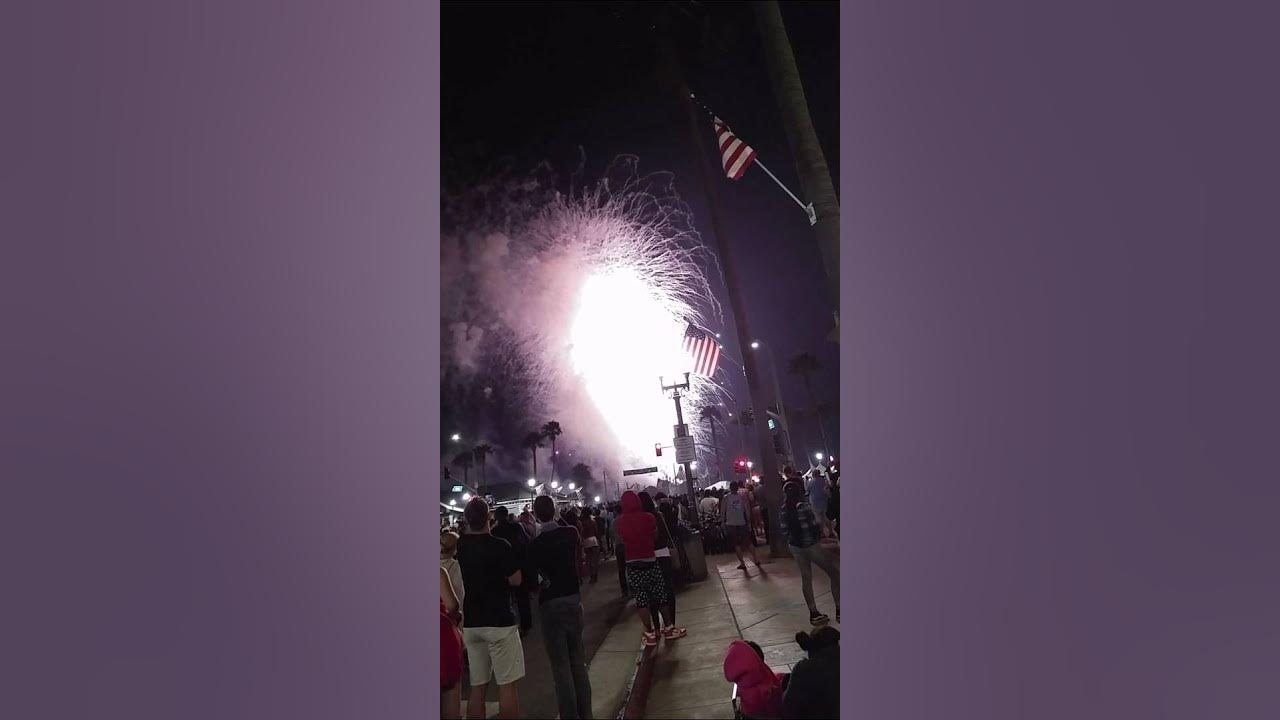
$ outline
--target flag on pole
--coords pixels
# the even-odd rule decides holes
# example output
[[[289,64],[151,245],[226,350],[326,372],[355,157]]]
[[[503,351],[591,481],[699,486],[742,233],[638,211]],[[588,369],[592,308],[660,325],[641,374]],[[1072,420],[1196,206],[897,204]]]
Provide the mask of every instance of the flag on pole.
[[[720,347],[713,337],[689,324],[684,337],[684,350],[689,353],[693,361],[693,372],[709,377],[713,375],[717,367],[720,353]]]
[[[756,152],[739,138],[735,136],[725,123],[717,117],[713,115],[713,126],[716,133],[722,161],[723,168],[729,178],[735,180],[740,179],[756,158]]]

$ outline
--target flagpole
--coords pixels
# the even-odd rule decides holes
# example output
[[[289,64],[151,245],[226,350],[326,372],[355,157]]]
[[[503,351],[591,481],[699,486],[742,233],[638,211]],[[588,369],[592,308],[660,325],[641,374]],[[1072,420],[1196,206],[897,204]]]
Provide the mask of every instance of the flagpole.
[[[757,155],[753,162],[759,167],[806,212],[811,226],[816,225],[817,221],[816,213],[812,203],[806,205],[791,191],[759,160]],[[689,99],[698,105],[710,116],[714,119],[718,117],[712,110],[698,99],[694,93],[689,92]]]
[[[814,207],[811,203],[806,205],[797,197],[760,161],[757,156],[753,163],[762,170],[781,188],[807,213],[811,226],[816,225],[817,221],[817,217]]]

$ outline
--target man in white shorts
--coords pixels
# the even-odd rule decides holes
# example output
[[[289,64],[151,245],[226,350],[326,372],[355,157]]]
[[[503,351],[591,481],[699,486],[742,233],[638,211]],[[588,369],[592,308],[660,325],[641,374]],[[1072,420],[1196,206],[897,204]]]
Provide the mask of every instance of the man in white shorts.
[[[467,718],[485,719],[485,695],[491,677],[498,683],[499,718],[520,718],[520,713],[516,683],[525,675],[523,650],[516,618],[511,606],[511,588],[520,586],[522,579],[520,558],[508,542],[490,534],[490,510],[483,498],[473,498],[464,509],[466,532],[458,542],[457,555],[465,586],[463,639],[466,647],[469,666],[470,691],[467,706]]]

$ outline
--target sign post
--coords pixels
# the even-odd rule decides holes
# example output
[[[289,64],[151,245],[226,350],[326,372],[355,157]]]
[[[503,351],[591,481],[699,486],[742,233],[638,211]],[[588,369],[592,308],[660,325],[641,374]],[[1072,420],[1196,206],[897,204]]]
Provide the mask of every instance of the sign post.
[[[675,407],[677,420],[674,443],[676,450],[676,463],[684,466],[685,484],[686,488],[685,497],[685,503],[688,516],[697,523],[697,516],[694,511],[693,494],[693,476],[690,464],[696,460],[693,439],[688,433],[688,426],[684,424],[683,420],[680,391],[690,389],[689,377],[690,373],[684,372],[683,381],[668,385],[663,377],[660,377],[660,384],[664,392],[670,391]]]

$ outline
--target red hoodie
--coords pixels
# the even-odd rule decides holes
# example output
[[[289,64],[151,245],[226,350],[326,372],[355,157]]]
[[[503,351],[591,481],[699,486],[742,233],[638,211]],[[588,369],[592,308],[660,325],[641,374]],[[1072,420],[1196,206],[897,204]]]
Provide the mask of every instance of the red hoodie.
[[[750,645],[741,640],[734,640],[729,646],[724,663],[724,676],[729,682],[736,683],[742,713],[752,718],[781,718],[783,710],[783,690],[781,677],[774,673]]]
[[[616,523],[617,531],[623,543],[626,561],[655,559],[654,547],[657,531],[656,520],[653,515],[643,510],[637,493],[629,490],[624,493],[621,498],[622,513]]]

